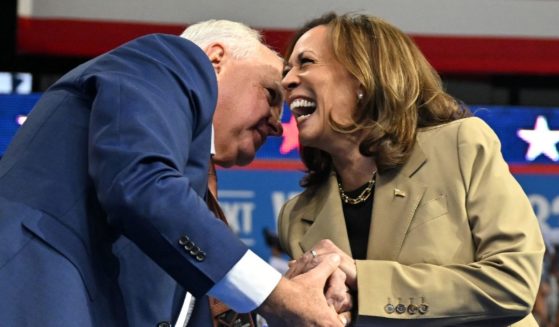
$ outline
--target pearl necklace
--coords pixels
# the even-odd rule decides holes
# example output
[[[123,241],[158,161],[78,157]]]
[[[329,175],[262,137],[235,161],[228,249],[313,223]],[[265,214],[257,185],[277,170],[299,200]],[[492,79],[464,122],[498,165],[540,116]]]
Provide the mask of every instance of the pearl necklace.
[[[374,187],[376,181],[375,176],[376,178],[376,170],[373,174],[372,178],[368,181],[367,186],[357,197],[353,198],[348,196],[344,191],[340,182],[338,180],[338,187],[341,198],[344,203],[353,205],[361,203],[365,201],[371,196],[373,187]]]

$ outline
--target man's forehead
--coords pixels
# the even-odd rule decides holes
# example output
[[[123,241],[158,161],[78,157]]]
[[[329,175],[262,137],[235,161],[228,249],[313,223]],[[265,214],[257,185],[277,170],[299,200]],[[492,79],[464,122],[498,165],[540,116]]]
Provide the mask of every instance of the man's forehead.
[[[281,79],[282,76],[283,64],[280,65],[267,63],[266,64],[262,64],[259,68],[261,74],[267,78],[274,79]]]
[[[284,66],[284,60],[274,51],[270,49],[263,45],[262,45],[259,52],[258,51],[257,60],[262,64],[266,64],[271,67],[271,70],[276,69],[282,71]]]

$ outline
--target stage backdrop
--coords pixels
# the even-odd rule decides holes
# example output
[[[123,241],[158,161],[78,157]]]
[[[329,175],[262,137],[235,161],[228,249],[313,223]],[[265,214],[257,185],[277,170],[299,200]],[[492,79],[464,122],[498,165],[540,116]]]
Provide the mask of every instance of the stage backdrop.
[[[559,18],[559,2],[546,0],[346,0],[293,0],[271,1],[249,0],[118,0],[18,0],[17,52],[21,54],[37,54],[83,56],[95,56],[135,37],[155,32],[176,34],[182,32],[186,25],[212,18],[237,20],[263,30],[268,43],[279,50],[284,48],[293,31],[310,19],[329,11],[344,12],[363,12],[384,18],[412,35],[431,63],[441,73],[520,73],[559,74]]]
[[[276,218],[283,203],[289,198],[300,192],[299,181],[303,174],[303,167],[299,161],[297,132],[296,125],[288,110],[284,110],[283,124],[285,134],[280,138],[270,138],[258,153],[255,162],[245,168],[218,169],[220,188],[219,199],[233,229],[256,253],[265,258],[270,254],[263,237],[263,229],[276,230]],[[559,244],[559,154],[556,147],[559,142],[559,108],[497,107],[472,106],[475,115],[486,121],[496,132],[502,143],[502,152],[509,165],[510,169],[529,196],[548,242]],[[0,95],[0,155],[4,152],[9,141],[20,125],[24,123],[25,118],[38,98],[38,94],[31,95]]]

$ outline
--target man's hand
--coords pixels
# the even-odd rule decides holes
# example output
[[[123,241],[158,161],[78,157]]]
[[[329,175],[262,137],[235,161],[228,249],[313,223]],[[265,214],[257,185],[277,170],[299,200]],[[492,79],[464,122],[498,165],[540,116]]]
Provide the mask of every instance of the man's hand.
[[[340,327],[344,325],[334,309],[329,306],[323,293],[327,281],[340,264],[340,255],[330,255],[324,257],[312,270],[295,276],[291,279],[282,278],[278,285],[266,300],[258,309],[258,313],[264,317],[270,326],[328,326]]]
[[[325,294],[328,304],[334,307],[340,318],[346,324],[352,320],[351,311],[355,300],[353,297],[357,290],[355,261],[332,243],[330,240],[322,240],[313,247],[312,250],[306,253],[300,258],[289,263],[290,268],[285,275],[286,278],[293,278],[307,272],[316,267],[327,257],[333,254],[339,254],[342,260],[338,269],[332,273],[327,282]]]
[[[311,251],[305,253],[302,257],[295,261],[291,261],[289,264],[290,268],[285,274],[286,278],[293,278],[293,277],[306,272],[314,268],[326,257],[332,254],[339,254],[341,261],[339,268],[345,273],[346,277],[345,283],[347,284],[352,291],[357,291],[357,284],[356,280],[357,278],[356,265],[354,259],[338,248],[332,241],[326,239],[320,241],[313,247]]]
[[[334,308],[337,313],[349,312],[353,306],[353,299],[351,295],[351,291],[345,283],[346,276],[338,267],[332,274],[329,278],[325,290],[325,296],[328,304]]]

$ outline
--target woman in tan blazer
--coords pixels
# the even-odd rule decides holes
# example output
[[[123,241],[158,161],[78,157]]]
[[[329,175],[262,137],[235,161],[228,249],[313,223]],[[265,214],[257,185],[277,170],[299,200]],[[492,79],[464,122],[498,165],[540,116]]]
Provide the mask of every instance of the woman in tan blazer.
[[[332,300],[338,310],[343,311],[353,304],[352,314],[341,314],[356,325],[375,326],[537,326],[530,312],[538,289],[544,246],[536,217],[526,196],[509,171],[500,151],[500,143],[493,131],[443,90],[440,79],[410,38],[398,29],[380,19],[365,15],[341,15],[329,14],[310,22],[298,32],[288,52],[288,62],[283,82],[287,100],[298,124],[302,158],[308,170],[303,182],[304,192],[285,204],[279,216],[279,235],[283,247],[297,261],[286,275],[293,276],[310,268],[328,254],[337,253],[341,255],[349,295]]]

